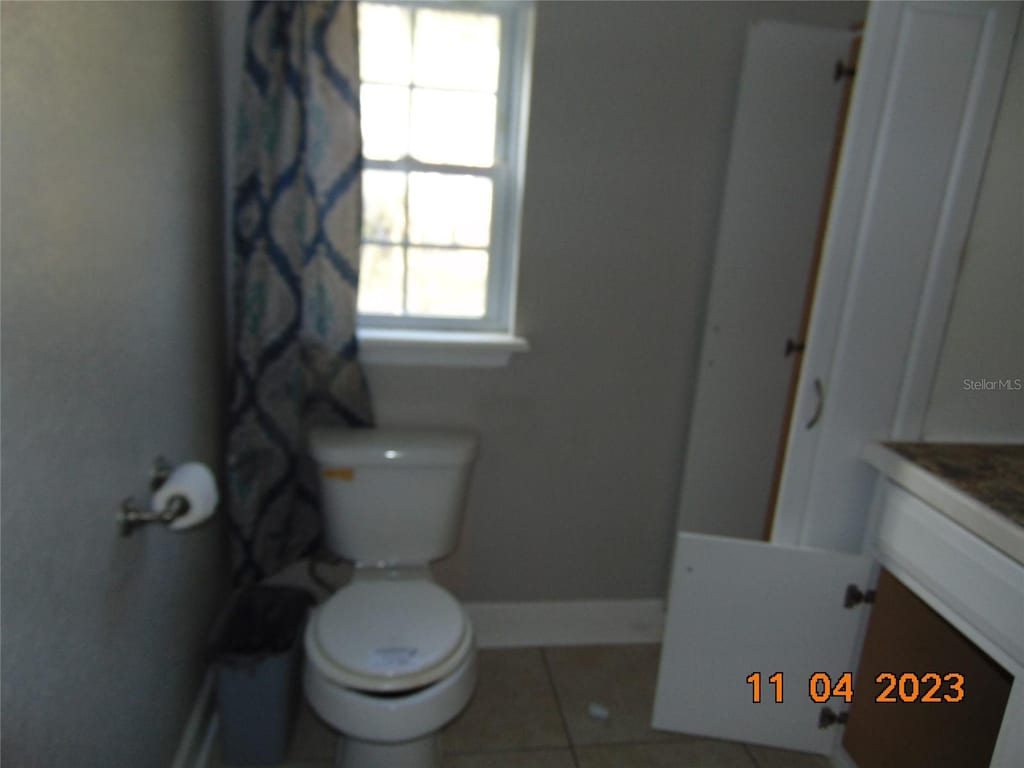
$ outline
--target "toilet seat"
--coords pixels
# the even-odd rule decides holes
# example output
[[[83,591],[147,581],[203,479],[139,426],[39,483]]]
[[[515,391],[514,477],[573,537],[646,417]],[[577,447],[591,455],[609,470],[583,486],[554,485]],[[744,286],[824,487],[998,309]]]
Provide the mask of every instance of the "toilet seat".
[[[306,656],[326,678],[345,688],[376,693],[397,693],[430,685],[454,670],[472,649],[472,630],[463,609],[449,593],[430,581],[418,579],[373,579],[355,582],[337,592],[313,613],[305,634]]]
[[[335,729],[344,734],[348,743],[357,740],[382,744],[404,743],[427,736],[452,720],[465,706],[471,697],[477,680],[477,663],[475,651],[471,647],[461,662],[448,674],[431,685],[396,694],[384,694],[360,691],[340,686],[323,676],[314,664],[304,664],[303,685],[306,699],[318,716]]]

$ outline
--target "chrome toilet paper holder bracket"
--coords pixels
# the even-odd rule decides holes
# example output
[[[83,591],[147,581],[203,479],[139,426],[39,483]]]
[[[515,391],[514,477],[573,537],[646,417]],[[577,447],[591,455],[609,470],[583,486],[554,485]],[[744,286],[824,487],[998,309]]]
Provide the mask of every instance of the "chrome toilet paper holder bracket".
[[[122,537],[128,537],[136,528],[153,523],[167,525],[186,514],[190,508],[188,500],[184,496],[176,495],[170,498],[163,510],[151,511],[144,510],[134,497],[125,498],[115,516]],[[174,467],[162,456],[158,456],[153,463],[150,479],[150,491],[155,493],[166,481]]]

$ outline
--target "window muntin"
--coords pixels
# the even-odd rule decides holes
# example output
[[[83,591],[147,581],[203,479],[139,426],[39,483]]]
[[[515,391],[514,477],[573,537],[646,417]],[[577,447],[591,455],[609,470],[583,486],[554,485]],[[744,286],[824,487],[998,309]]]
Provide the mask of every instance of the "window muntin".
[[[359,309],[361,327],[389,328],[511,331],[521,174],[526,55],[530,5],[516,2],[447,3],[360,2],[361,105],[365,164],[363,178],[364,219]]]

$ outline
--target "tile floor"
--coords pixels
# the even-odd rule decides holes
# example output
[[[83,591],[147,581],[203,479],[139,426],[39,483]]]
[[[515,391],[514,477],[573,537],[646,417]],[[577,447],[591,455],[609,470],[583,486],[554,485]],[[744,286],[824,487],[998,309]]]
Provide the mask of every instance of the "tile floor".
[[[442,732],[443,768],[829,768],[826,758],[749,745],[696,738],[656,731],[649,727],[659,653],[659,645],[604,646],[479,650],[479,684],[468,709]],[[327,768],[332,765],[336,737],[305,707],[299,718],[285,768]],[[590,703],[599,703],[609,711],[607,720],[595,720],[587,714]],[[209,768],[221,768],[219,748],[215,747]]]

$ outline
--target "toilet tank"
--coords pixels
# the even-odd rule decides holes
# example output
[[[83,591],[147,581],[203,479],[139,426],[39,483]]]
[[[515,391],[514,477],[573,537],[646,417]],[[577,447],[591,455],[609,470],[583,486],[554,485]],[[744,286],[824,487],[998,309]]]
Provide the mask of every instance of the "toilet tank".
[[[425,564],[454,551],[461,527],[466,489],[471,464],[476,455],[477,439],[472,433],[431,431],[317,428],[310,433],[310,452],[318,465],[326,545],[333,552],[349,560],[364,563]]]

